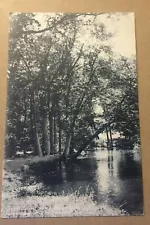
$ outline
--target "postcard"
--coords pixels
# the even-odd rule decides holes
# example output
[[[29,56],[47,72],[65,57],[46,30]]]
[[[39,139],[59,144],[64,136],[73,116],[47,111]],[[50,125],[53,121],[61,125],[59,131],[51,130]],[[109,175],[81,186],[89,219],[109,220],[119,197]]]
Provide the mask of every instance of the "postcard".
[[[138,83],[136,58],[134,13],[60,13],[28,13],[12,12],[9,18],[10,27],[9,32],[8,66],[7,75],[7,91],[6,132],[5,139],[1,214],[2,218],[29,218],[101,216],[124,216],[143,215],[143,192],[140,135],[138,97]]]

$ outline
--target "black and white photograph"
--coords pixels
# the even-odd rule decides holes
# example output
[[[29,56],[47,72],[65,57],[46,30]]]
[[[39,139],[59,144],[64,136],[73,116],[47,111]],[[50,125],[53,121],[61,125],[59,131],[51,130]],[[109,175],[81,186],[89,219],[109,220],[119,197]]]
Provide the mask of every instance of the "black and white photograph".
[[[143,215],[143,193],[139,115],[138,94],[138,81],[136,51],[135,16],[133,12],[99,13],[65,13],[61,12],[41,13],[37,12],[33,13],[14,12],[9,14],[9,31],[7,81],[7,97],[4,151],[2,186],[1,211],[1,218],[32,218],[106,216],[126,216]]]

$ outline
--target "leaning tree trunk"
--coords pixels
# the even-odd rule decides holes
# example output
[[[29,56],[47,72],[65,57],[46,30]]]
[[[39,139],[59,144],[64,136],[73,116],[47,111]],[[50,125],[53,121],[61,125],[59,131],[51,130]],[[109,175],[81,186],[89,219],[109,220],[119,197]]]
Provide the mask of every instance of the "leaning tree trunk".
[[[81,152],[87,148],[91,143],[94,139],[98,137],[98,135],[104,131],[105,128],[106,130],[106,124],[103,124],[102,127],[101,127],[95,132],[96,133],[92,135],[88,141],[84,144],[83,143],[83,147],[82,145],[81,147],[78,151],[78,152],[74,154],[71,158],[73,160],[77,159],[77,158],[81,153]]]

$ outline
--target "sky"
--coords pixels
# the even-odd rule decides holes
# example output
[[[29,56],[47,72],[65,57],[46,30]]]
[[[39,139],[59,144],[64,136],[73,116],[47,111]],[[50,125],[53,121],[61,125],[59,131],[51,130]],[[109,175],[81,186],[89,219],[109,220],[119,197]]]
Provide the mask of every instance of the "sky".
[[[106,20],[105,24],[108,26],[108,29],[113,30],[111,31],[116,33],[110,42],[114,51],[123,55],[127,57],[131,57],[131,56],[136,54],[136,50],[135,45],[136,47],[135,40],[135,24],[134,13],[127,13],[129,14],[120,16],[120,20],[116,21],[112,20]]]
[[[135,41],[135,24],[134,13],[130,12],[131,13],[117,13],[117,16],[114,16],[115,14],[116,13],[112,14],[112,17],[108,18],[108,12],[107,14],[103,14],[99,16],[99,22],[103,22],[105,25],[108,31],[112,32],[114,34],[112,38],[110,38],[107,42],[107,44],[111,46],[113,51],[116,53],[118,53],[126,57],[131,57],[131,56],[136,54]],[[43,18],[44,13],[38,13],[38,18],[42,24],[44,17]],[[86,38],[86,36],[84,32],[83,40],[87,39]],[[47,13],[50,15],[55,15],[55,13]]]

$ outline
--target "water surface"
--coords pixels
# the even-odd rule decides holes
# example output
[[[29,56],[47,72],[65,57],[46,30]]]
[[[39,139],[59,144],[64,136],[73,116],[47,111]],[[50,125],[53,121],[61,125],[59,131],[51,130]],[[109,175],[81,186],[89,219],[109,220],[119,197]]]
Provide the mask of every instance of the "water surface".
[[[118,208],[123,209],[130,214],[134,215],[143,214],[143,203],[142,180],[142,171],[141,164],[140,153],[139,149],[135,150],[118,150],[108,151],[107,149],[103,149],[98,148],[95,152],[91,153],[91,155],[87,158],[82,158],[78,159],[74,165],[73,164],[68,166],[56,159],[54,162],[47,162],[36,165],[36,164],[31,166],[31,174],[30,178],[36,177],[36,182],[42,182],[43,184],[42,193],[48,195],[53,192],[59,195],[65,195],[70,194],[75,192],[79,196],[84,194],[88,194],[92,193],[94,195],[94,199],[98,204],[105,203]]]

